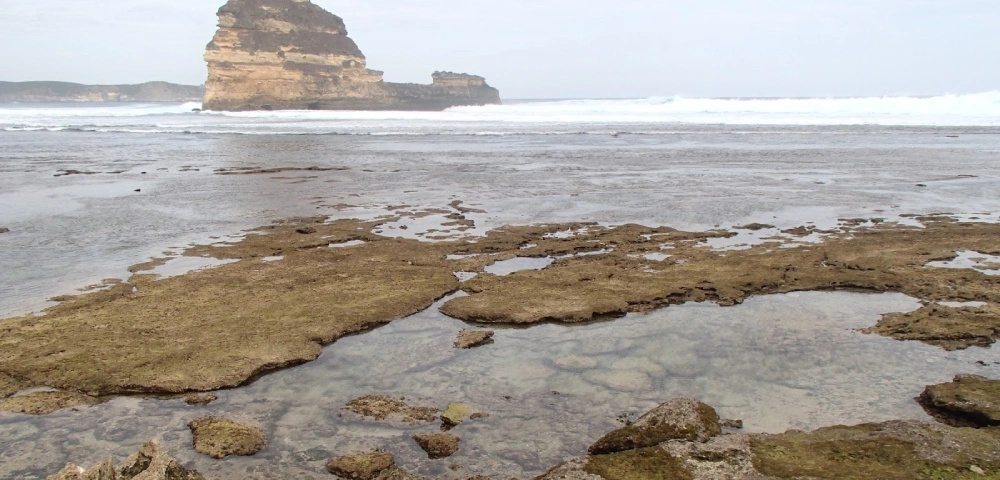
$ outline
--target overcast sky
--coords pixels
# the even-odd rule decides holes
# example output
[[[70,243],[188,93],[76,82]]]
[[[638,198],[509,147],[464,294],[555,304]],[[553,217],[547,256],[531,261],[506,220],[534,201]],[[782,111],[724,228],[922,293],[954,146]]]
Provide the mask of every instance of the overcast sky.
[[[586,98],[668,96],[850,96],[857,95],[971,93],[1000,89],[1000,0],[569,0],[313,0],[317,4],[344,18],[351,34],[368,58],[369,67],[386,71],[386,80],[427,83],[435,69],[481,74],[507,98]],[[207,72],[201,56],[216,27],[215,12],[224,0],[4,0],[0,21],[0,81],[57,80],[90,83],[136,83],[153,79],[192,84],[203,83]]]

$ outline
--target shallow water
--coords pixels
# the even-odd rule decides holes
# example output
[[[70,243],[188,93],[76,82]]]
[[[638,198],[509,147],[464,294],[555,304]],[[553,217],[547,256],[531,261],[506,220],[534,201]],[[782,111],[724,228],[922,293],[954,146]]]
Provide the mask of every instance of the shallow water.
[[[902,418],[928,419],[913,399],[928,384],[948,381],[957,373],[976,373],[1000,378],[1000,352],[978,348],[958,352],[858,333],[855,329],[873,325],[881,313],[914,310],[920,303],[901,294],[796,293],[750,298],[742,305],[724,308],[708,304],[683,305],[612,321],[578,326],[546,324],[524,329],[498,329],[494,344],[469,351],[451,347],[457,332],[468,325],[441,315],[435,308],[367,333],[343,339],[327,348],[319,361],[263,377],[250,386],[219,393],[219,400],[207,407],[189,407],[181,402],[122,398],[100,406],[39,417],[0,414],[0,478],[34,479],[57,471],[67,460],[91,464],[110,452],[124,457],[149,438],[159,438],[173,455],[212,478],[272,478],[326,479],[324,464],[330,457],[380,447],[392,452],[402,467],[436,478],[466,478],[476,473],[501,478],[534,476],[562,460],[582,454],[595,439],[619,425],[615,418],[622,414],[637,414],[678,395],[697,398],[716,406],[723,417],[744,419],[748,432],[771,432]],[[452,431],[462,438],[461,451],[449,460],[430,461],[410,438],[413,434],[438,431],[438,425],[401,426],[365,421],[341,408],[354,397],[376,393],[405,396],[411,404],[443,407],[456,400],[492,415],[488,419],[467,422]],[[266,448],[255,457],[212,460],[192,451],[186,423],[209,413],[261,425],[269,440]],[[464,467],[458,473],[447,469],[454,462]]]
[[[903,213],[953,212],[986,221],[998,221],[1000,181],[995,162],[1000,150],[1000,132],[997,128],[844,126],[840,127],[679,125],[660,125],[658,135],[602,135],[590,134],[487,136],[433,134],[374,136],[346,135],[258,135],[44,131],[0,131],[0,226],[12,229],[0,239],[0,317],[28,313],[50,305],[44,300],[108,278],[127,276],[126,267],[194,243],[213,243],[217,237],[293,216],[330,215],[339,218],[375,218],[405,211],[444,209],[455,199],[486,213],[465,213],[478,228],[466,231],[442,214],[404,219],[385,226],[382,234],[423,239],[480,233],[499,226],[563,222],[635,223],[701,230],[760,222],[787,229],[810,222],[822,229],[836,224],[838,218],[877,217],[892,219]],[[315,166],[348,170],[300,171],[250,175],[215,175],[215,169]],[[69,168],[92,173],[55,177]]]

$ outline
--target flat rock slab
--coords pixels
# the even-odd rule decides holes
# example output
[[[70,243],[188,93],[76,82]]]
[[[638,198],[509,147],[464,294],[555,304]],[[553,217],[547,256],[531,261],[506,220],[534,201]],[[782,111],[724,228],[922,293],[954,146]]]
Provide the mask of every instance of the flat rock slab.
[[[374,480],[381,474],[395,468],[394,458],[391,454],[383,452],[372,452],[370,453],[347,456],[331,460],[327,463],[327,469],[329,473],[351,480]]]
[[[492,343],[495,332],[491,330],[480,331],[468,330],[461,330],[458,335],[455,343],[455,347],[461,349],[469,349],[485,345]]]
[[[449,457],[457,453],[459,448],[460,438],[455,435],[440,433],[438,434],[433,434],[417,435],[413,437],[416,442],[428,455],[432,459],[437,459]]]
[[[94,405],[102,403],[100,399],[72,392],[58,392],[43,392],[13,397],[0,401],[0,411],[32,415],[45,415],[69,408]]]
[[[398,399],[380,395],[370,395],[352,400],[345,406],[348,410],[365,417],[373,418],[377,420],[398,419],[408,424],[416,424],[422,422],[427,422],[435,420],[439,411],[435,408],[427,407],[416,407],[408,405],[403,398]]]
[[[208,417],[190,423],[189,426],[194,436],[194,449],[200,453],[219,459],[232,455],[243,456],[251,456],[263,449],[265,442],[264,434],[258,428],[237,423],[230,420]]]
[[[1000,426],[1000,381],[976,375],[959,375],[950,383],[928,386],[918,398],[919,402],[929,414],[941,422],[952,426],[981,428],[995,426]]]
[[[606,454],[652,447],[670,440],[679,440],[704,442],[722,433],[719,418],[714,408],[704,403],[689,399],[675,399],[661,405],[646,413],[633,424],[614,431],[601,438],[588,449],[591,454]]]

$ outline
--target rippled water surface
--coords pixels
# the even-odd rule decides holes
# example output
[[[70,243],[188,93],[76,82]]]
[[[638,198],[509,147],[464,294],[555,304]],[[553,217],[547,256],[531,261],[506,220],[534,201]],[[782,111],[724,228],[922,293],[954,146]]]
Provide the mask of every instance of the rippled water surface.
[[[692,304],[585,326],[542,325],[526,329],[500,329],[493,344],[469,351],[453,349],[455,334],[467,325],[443,316],[433,309],[368,333],[343,339],[327,348],[319,361],[266,376],[250,386],[220,393],[220,400],[207,407],[190,407],[181,402],[122,398],[104,405],[37,418],[0,413],[0,478],[40,478],[59,469],[65,461],[94,462],[111,452],[124,457],[146,440],[157,437],[182,461],[216,478],[329,478],[322,468],[330,457],[381,447],[396,455],[399,466],[437,478],[466,478],[476,473],[501,478],[534,476],[566,458],[583,454],[590,443],[616,426],[620,414],[639,414],[668,399],[680,396],[695,397],[716,406],[723,417],[744,419],[748,432],[772,432],[903,418],[928,419],[913,399],[927,384],[945,382],[961,371],[1000,376],[1000,353],[979,348],[958,352],[858,333],[855,329],[872,325],[883,312],[914,310],[919,302],[900,294],[799,293],[752,298],[737,307]],[[411,404],[444,408],[449,402],[463,402],[491,415],[485,420],[469,421],[452,431],[462,438],[460,453],[446,460],[430,461],[409,437],[438,430],[437,423],[409,427],[366,421],[342,408],[351,398],[376,393],[406,397]],[[212,413],[262,426],[268,438],[268,446],[255,457],[216,461],[194,453],[186,423]],[[446,468],[455,463],[464,467],[457,473]]]

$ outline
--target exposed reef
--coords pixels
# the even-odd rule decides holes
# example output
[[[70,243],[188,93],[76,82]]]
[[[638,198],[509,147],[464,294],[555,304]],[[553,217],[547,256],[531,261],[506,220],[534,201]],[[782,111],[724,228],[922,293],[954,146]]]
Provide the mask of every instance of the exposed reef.
[[[114,465],[114,459],[110,457],[90,469],[85,469],[71,463],[55,475],[49,476],[47,480],[206,480],[203,476],[195,471],[186,469],[170,456],[155,442],[146,442],[139,451],[128,459],[117,470]]]
[[[150,82],[133,85],[87,85],[63,82],[36,81],[34,82],[0,82],[0,102],[178,102],[201,101],[205,91],[204,87],[173,84],[165,82]]]
[[[483,77],[447,72],[434,72],[432,85],[388,83],[384,81],[382,72],[368,69],[365,56],[350,37],[342,19],[305,0],[230,0],[218,11],[219,29],[207,47],[205,57],[209,70],[203,105],[205,109],[237,111],[246,110],[443,110],[452,106],[500,104],[499,92],[488,85]]]
[[[535,480],[628,480],[652,478],[672,480],[745,479],[877,479],[904,480],[919,479],[936,480],[996,478],[1000,475],[1000,430],[960,428],[914,421],[890,421],[885,423],[827,427],[811,432],[791,431],[781,434],[715,434],[706,439],[675,437],[651,445],[638,444],[631,448],[608,454],[589,455],[568,461],[550,470]],[[667,424],[685,424],[683,417],[696,416],[698,412],[675,408],[672,415],[660,416]],[[674,400],[680,405],[699,405],[694,400]],[[720,425],[716,421],[709,430],[717,432]]]
[[[873,227],[849,227],[828,234],[822,243],[778,247],[780,240],[737,251],[716,251],[705,242],[733,235],[727,231],[691,232],[631,225],[610,228],[578,224],[503,228],[476,239],[430,243],[372,234],[394,218],[377,221],[298,219],[259,229],[237,243],[191,247],[185,255],[239,261],[170,278],[140,273],[107,289],[66,298],[41,316],[29,315],[0,322],[0,397],[35,388],[46,387],[93,397],[128,394],[179,394],[241,386],[259,375],[317,359],[323,346],[344,337],[418,312],[461,288],[468,295],[445,302],[442,312],[461,319],[493,323],[579,322],[691,302],[740,303],[749,296],[813,290],[839,290],[904,293],[927,302],[974,301],[1000,305],[1000,278],[970,269],[930,268],[927,263],[955,258],[958,251],[973,250],[996,255],[1000,225],[957,222],[944,217],[924,218],[925,229],[886,224]],[[1000,319],[986,316],[987,328],[978,309],[941,307],[927,310],[930,320],[948,319],[947,328],[919,340],[951,349],[992,343],[1000,330]],[[561,257],[542,270],[520,271],[504,276],[483,273],[487,265],[517,257]],[[670,247],[671,258],[655,262],[643,256]],[[476,278],[460,284],[455,271],[480,272]],[[896,329],[874,328],[872,332],[903,339]],[[899,322],[899,316],[889,315],[880,322]],[[912,329],[929,320],[919,317]],[[332,249],[350,241],[354,246]]]

